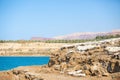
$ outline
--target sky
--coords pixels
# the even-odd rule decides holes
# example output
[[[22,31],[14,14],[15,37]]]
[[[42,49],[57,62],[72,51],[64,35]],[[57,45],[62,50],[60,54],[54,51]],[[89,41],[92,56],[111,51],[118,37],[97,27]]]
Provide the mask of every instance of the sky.
[[[79,32],[106,32],[118,29],[120,29],[120,0],[0,0],[0,40],[12,40],[25,39],[27,40],[31,38],[32,37],[52,37],[62,35]]]

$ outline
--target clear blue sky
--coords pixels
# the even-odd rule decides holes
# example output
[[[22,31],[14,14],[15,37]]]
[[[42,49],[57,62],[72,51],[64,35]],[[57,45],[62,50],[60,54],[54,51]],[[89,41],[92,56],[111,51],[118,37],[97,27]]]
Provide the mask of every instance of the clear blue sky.
[[[0,39],[5,40],[27,39],[29,39],[34,36],[43,37],[53,37],[58,35],[62,35],[77,32],[99,32],[110,31],[116,29],[120,29],[120,0],[0,0]]]

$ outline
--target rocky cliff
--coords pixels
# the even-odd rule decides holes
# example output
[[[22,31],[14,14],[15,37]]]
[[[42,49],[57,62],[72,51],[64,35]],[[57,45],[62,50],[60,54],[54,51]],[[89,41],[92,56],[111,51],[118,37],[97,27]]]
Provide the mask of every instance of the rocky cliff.
[[[51,59],[48,65],[49,67],[53,67],[56,70],[61,72],[59,73],[63,73],[74,76],[84,76],[88,75],[93,76],[108,76],[113,73],[120,72],[120,38],[115,38],[117,39],[112,39],[101,41],[91,42],[76,44],[72,45],[68,45],[61,47],[59,51],[57,53],[53,53],[51,56]]]

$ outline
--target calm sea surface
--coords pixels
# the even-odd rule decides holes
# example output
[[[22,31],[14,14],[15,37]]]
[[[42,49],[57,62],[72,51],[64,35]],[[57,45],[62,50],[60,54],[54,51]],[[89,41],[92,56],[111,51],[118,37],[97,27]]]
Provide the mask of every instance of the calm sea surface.
[[[5,57],[0,57],[0,71],[12,69],[19,66],[26,66],[39,65],[44,65],[48,63],[50,58],[48,56],[44,56],[38,57],[39,56],[35,57],[30,57],[26,56],[28,57],[25,57],[21,56],[23,57],[17,56],[13,57],[12,55],[12,57],[8,56],[3,56]]]

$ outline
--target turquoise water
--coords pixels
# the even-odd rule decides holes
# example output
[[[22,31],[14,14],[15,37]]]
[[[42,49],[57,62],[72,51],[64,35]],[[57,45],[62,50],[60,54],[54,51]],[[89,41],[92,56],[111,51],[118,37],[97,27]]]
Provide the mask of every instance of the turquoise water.
[[[26,66],[39,65],[44,65],[48,63],[49,61],[49,57],[46,56],[42,57],[44,56],[40,57],[27,57],[29,56],[25,57],[16,57],[18,56],[14,57],[7,56],[3,57],[0,57],[0,71],[13,69],[14,68],[20,66]]]

